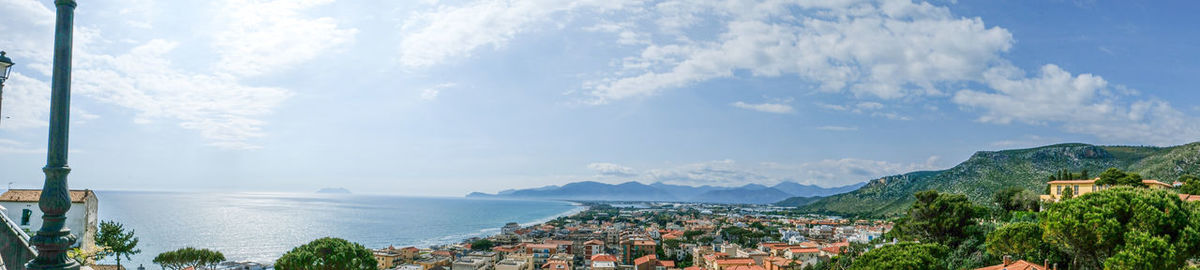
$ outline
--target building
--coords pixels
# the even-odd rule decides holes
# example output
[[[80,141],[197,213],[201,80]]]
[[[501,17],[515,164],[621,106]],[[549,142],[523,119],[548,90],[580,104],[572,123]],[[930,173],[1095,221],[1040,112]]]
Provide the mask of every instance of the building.
[[[377,263],[377,269],[390,269],[396,266],[396,261],[400,259],[401,255],[395,252],[391,252],[386,249],[372,251]]]
[[[617,259],[615,256],[607,254],[597,254],[590,258],[590,270],[613,270],[617,269]]]
[[[532,270],[530,267],[530,260],[527,256],[526,258],[513,257],[502,260],[495,265],[495,270]]]
[[[594,255],[605,253],[604,250],[605,243],[603,241],[596,239],[590,240],[583,243],[583,247],[584,251],[582,255],[586,260],[590,260]]]
[[[70,190],[70,194],[72,206],[66,214],[66,226],[80,239],[75,243],[75,247],[82,247],[88,251],[95,247],[94,239],[98,228],[98,218],[97,214],[98,200],[94,192],[90,190]],[[7,210],[5,215],[27,233],[34,232],[41,228],[42,220],[42,213],[38,205],[41,194],[41,189],[11,189],[0,195],[0,206]]]
[[[488,270],[492,269],[492,262],[487,257],[469,256],[465,256],[454,261],[451,267],[452,270]]]
[[[978,270],[1050,270],[1046,265],[1042,265],[1036,264],[1023,260],[1012,261],[1011,256],[1004,256],[1002,264],[980,268],[975,269]]]
[[[501,233],[504,234],[512,234],[521,229],[520,225],[518,223],[514,222],[510,222],[501,228]]]
[[[1051,181],[1047,183],[1050,189],[1049,194],[1039,196],[1044,201],[1059,201],[1063,198],[1064,190],[1069,187],[1072,191],[1074,197],[1084,194],[1109,188],[1111,186],[1098,186],[1094,184],[1100,178],[1096,178],[1089,180],[1063,180]],[[1155,180],[1143,180],[1142,182],[1152,189],[1170,189],[1171,185]]]
[[[627,240],[621,242],[622,250],[622,260],[624,264],[632,265],[634,260],[643,256],[656,253],[655,249],[656,243],[651,240]]]
[[[633,265],[635,270],[664,270],[676,267],[674,261],[662,261],[658,260],[656,255],[651,254],[635,259]]]

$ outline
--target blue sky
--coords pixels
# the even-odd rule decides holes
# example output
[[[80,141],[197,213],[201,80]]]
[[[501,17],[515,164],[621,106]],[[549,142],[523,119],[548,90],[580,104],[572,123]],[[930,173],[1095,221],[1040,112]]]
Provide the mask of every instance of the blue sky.
[[[442,1],[246,0],[190,1],[99,0],[79,2],[76,23],[70,175],[72,188],[147,190],[311,191],[323,187],[344,187],[362,193],[450,196],[589,180],[614,183],[632,181],[724,186],[791,181],[834,187],[907,171],[949,168],[979,150],[998,150],[1066,142],[1164,146],[1200,141],[1200,91],[1197,20],[1185,12],[1197,8],[1193,2],[1116,3],[1085,1],[805,1],[611,0],[595,1],[501,0]],[[14,187],[37,187],[42,181],[54,15],[51,1],[0,0],[0,45],[18,64],[5,88],[0,137],[0,182],[13,182]]]

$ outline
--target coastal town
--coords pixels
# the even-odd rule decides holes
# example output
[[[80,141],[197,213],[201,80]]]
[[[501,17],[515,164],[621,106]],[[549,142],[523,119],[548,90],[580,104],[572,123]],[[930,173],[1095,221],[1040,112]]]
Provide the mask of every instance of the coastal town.
[[[379,269],[416,270],[664,270],[672,269],[702,270],[798,270],[825,261],[850,249],[868,247],[893,227],[892,223],[878,220],[854,220],[828,216],[792,214],[787,208],[764,206],[645,202],[620,208],[601,203],[588,203],[588,209],[581,213],[526,227],[512,222],[504,226],[500,234],[483,238],[474,238],[458,244],[425,248],[411,247],[390,247],[373,250]]]

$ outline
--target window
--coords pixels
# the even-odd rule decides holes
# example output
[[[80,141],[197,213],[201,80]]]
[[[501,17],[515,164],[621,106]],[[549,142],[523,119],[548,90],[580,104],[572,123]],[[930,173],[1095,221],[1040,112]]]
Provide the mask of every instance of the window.
[[[1064,187],[1060,185],[1058,186],[1057,187],[1057,192],[1055,192],[1059,195],[1062,195],[1062,187]]]
[[[28,226],[29,224],[32,213],[32,211],[28,209],[23,209],[22,214],[21,222],[20,226]]]

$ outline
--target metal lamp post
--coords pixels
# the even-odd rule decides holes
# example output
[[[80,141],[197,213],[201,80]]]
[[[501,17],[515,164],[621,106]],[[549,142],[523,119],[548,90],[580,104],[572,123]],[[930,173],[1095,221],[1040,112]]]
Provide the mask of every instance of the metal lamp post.
[[[42,226],[30,240],[31,244],[39,251],[36,257],[25,265],[30,270],[53,269],[63,269],[76,270],[81,267],[75,260],[68,258],[67,249],[76,242],[76,238],[65,225],[66,215],[71,206],[67,177],[70,169],[67,165],[71,69],[73,24],[73,12],[77,3],[73,0],[56,0],[56,20],[51,101],[47,163],[43,170],[46,176],[39,202],[43,220]]]
[[[11,69],[14,64],[11,59],[6,56],[6,52],[0,50],[0,122],[3,118],[2,114],[3,94],[3,90],[4,82],[8,79]]]

